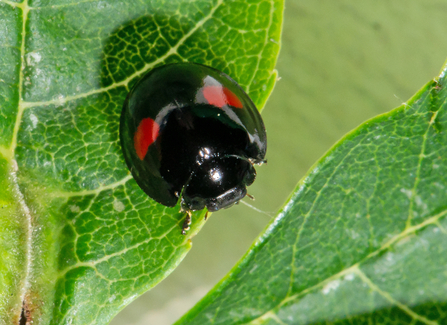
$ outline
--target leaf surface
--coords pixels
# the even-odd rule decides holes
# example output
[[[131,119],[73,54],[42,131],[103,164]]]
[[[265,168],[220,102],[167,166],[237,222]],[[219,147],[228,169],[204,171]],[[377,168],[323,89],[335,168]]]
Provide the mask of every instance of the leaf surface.
[[[0,173],[0,297],[0,323],[18,324],[23,307],[26,320],[35,324],[106,324],[123,307],[142,293],[156,285],[175,268],[191,247],[190,239],[203,225],[203,212],[194,213],[192,229],[186,237],[180,235],[180,226],[184,217],[177,208],[167,208],[155,203],[142,192],[131,177],[122,157],[118,136],[119,118],[124,99],[131,86],[146,72],[158,65],[178,61],[190,61],[210,65],[229,74],[244,87],[258,107],[262,108],[274,84],[276,77],[274,66],[278,52],[282,12],[282,1],[139,1],[6,1],[0,1]]]
[[[426,85],[410,100],[389,113],[374,118],[350,133],[331,149],[310,171],[300,183],[278,216],[245,256],[212,291],[176,324],[420,324],[444,324],[447,320],[447,275],[445,268],[447,261],[447,227],[445,194],[447,181],[446,147],[447,139],[446,78],[445,67],[440,76]]]

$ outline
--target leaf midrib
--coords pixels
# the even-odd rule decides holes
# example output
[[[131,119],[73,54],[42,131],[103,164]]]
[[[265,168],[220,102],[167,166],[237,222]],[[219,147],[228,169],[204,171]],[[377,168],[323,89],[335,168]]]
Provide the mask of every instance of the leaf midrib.
[[[26,241],[25,245],[26,249],[25,256],[24,276],[21,281],[21,286],[18,291],[20,292],[20,300],[24,306],[28,304],[25,303],[27,292],[30,286],[30,277],[32,266],[32,243],[33,229],[31,212],[26,202],[24,193],[22,192],[18,182],[17,174],[19,170],[16,160],[14,158],[18,134],[24,110],[22,105],[23,83],[23,75],[22,71],[25,66],[25,43],[26,27],[29,10],[28,0],[24,0],[22,3],[18,4],[7,3],[22,10],[22,29],[21,36],[20,59],[18,90],[18,109],[12,137],[10,149],[2,148],[2,153],[9,163],[9,178],[14,192],[14,196],[19,205],[25,225],[26,233]],[[20,305],[17,311],[18,312],[17,319],[20,319],[21,311]]]

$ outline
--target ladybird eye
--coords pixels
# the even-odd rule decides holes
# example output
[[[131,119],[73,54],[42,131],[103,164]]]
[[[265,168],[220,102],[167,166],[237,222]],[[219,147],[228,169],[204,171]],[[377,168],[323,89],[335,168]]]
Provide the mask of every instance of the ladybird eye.
[[[266,134],[261,116],[253,103],[241,87],[226,74],[207,66],[190,63],[178,63],[165,65],[151,70],[136,83],[129,93],[124,103],[120,123],[120,141],[125,161],[137,183],[146,194],[155,201],[169,207],[173,207],[181,201],[182,207],[187,211],[207,208],[212,211],[231,206],[246,195],[246,187],[254,181],[256,174],[252,163],[264,161],[266,150]],[[188,218],[183,233],[189,226]]]

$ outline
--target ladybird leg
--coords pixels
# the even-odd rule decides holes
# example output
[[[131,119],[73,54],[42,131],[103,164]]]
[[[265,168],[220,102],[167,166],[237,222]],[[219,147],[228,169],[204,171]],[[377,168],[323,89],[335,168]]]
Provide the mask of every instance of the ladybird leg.
[[[267,160],[263,159],[258,159],[248,158],[249,162],[253,165],[258,165],[267,164]]]
[[[190,210],[187,210],[185,220],[182,227],[182,232],[181,230],[182,235],[186,235],[186,232],[190,229],[191,221],[191,215],[192,215]]]
[[[206,221],[208,217],[209,213],[209,211],[207,211],[204,217],[205,222]]]

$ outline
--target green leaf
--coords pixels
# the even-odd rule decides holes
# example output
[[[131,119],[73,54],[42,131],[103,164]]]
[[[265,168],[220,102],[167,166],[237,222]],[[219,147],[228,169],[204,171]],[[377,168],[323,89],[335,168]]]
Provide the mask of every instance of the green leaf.
[[[268,132],[267,164],[257,168],[258,176],[254,184],[249,187],[249,193],[255,195],[256,201],[245,200],[257,208],[258,212],[244,204],[220,211],[212,216],[203,229],[194,239],[194,246],[176,270],[158,286],[128,306],[113,320],[113,324],[172,324],[206,294],[237,262],[291,193],[298,182],[315,162],[335,143],[348,132],[374,116],[389,111],[409,98],[438,72],[447,52],[447,42],[442,41],[447,30],[447,21],[443,18],[445,1],[437,0],[429,4],[416,0],[400,0],[378,4],[377,1],[310,1],[292,0],[286,2],[281,48],[276,68],[280,77],[262,113]],[[259,213],[259,209],[267,213]]]
[[[447,322],[447,273],[444,268],[447,263],[447,206],[445,195],[447,180],[447,132],[447,89],[446,66],[439,77],[431,81],[406,103],[392,111],[368,121],[342,139],[315,165],[301,182],[278,216],[240,262],[210,293],[176,324],[423,324],[443,324]]]
[[[17,324],[23,308],[23,317],[34,324],[106,324],[123,307],[142,293],[156,285],[176,267],[191,247],[190,239],[202,227],[204,212],[194,213],[192,229],[186,237],[180,235],[180,226],[184,217],[177,208],[167,208],[155,203],[142,192],[131,177],[122,157],[118,136],[119,117],[123,101],[129,89],[141,75],[160,64],[179,61],[191,61],[210,65],[229,74],[245,88],[258,107],[262,108],[276,80],[274,65],[278,53],[283,1],[149,1],[27,1],[19,2],[0,1],[0,187],[0,323]]]

